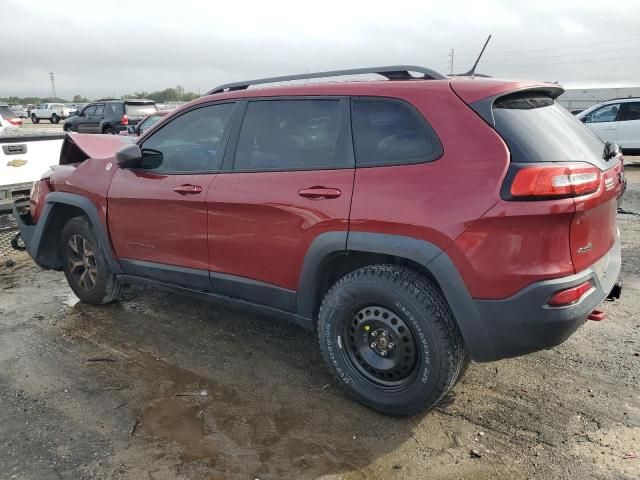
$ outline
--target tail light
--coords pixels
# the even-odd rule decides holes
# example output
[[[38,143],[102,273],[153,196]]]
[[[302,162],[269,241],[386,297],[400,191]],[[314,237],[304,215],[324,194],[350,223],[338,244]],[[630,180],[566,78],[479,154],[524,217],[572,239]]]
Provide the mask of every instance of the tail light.
[[[592,284],[588,281],[577,286],[562,290],[555,293],[548,301],[548,305],[555,307],[565,306],[573,304],[577,302],[588,292],[592,289]]]
[[[129,121],[127,114],[124,114],[121,119],[121,124],[124,125],[128,125]]]
[[[9,123],[15,126],[21,126],[22,124],[22,120],[18,118],[11,118],[7,119]]]
[[[601,172],[599,168],[584,163],[573,163],[571,164],[553,164],[545,165],[519,166],[515,168],[515,174],[510,175],[505,185],[507,196],[511,199],[542,199],[575,197],[597,192],[601,182]]]

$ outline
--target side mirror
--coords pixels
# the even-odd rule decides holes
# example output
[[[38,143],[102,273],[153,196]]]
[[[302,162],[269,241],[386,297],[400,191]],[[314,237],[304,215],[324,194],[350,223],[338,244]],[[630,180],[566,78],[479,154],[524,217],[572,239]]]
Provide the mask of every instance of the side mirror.
[[[130,134],[136,134],[136,127],[132,125],[131,125],[127,127],[127,132]]]
[[[134,168],[140,166],[142,162],[142,152],[137,144],[129,144],[120,148],[116,153],[115,158],[119,166],[123,168]]]
[[[583,123],[587,123],[587,116],[585,116],[581,118],[580,117],[580,121]]]

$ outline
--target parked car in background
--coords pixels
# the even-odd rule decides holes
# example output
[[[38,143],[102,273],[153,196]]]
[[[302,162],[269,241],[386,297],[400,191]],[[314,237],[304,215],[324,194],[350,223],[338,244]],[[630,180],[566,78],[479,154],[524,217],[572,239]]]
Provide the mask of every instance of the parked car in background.
[[[18,128],[22,125],[22,121],[11,108],[7,105],[0,105],[0,135],[5,133],[6,131]]]
[[[604,141],[618,144],[624,153],[633,154],[640,154],[640,97],[634,98],[614,99],[594,106],[578,114],[577,117],[591,129],[598,137]]]
[[[172,112],[168,110],[162,110],[149,115],[143,119],[135,125],[129,125],[126,130],[119,131],[120,135],[139,136],[149,129],[157,123],[164,117]]]
[[[30,112],[30,117],[33,123],[37,124],[41,120],[48,120],[52,123],[56,124],[60,122],[60,120],[66,119],[69,115],[69,110],[63,103],[47,103],[37,107]]]
[[[28,114],[27,110],[24,106],[20,105],[14,105],[10,107],[13,112],[20,118],[28,118]]]
[[[124,284],[142,283],[287,318],[315,332],[328,369],[351,396],[371,408],[393,415],[412,415],[436,405],[457,382],[470,359],[484,362],[521,355],[561,344],[588,319],[603,320],[604,314],[596,309],[605,298],[620,296],[621,247],[615,208],[623,189],[622,155],[604,144],[555,100],[563,91],[557,84],[446,76],[427,68],[394,66],[290,76],[223,85],[186,105],[129,145],[116,149],[125,137],[67,135],[58,166],[34,185],[29,209],[14,211],[27,251],[41,268],[63,270],[71,289],[84,302],[103,305],[118,298]],[[375,72],[389,80],[278,86],[250,90],[254,84]]]
[[[135,126],[141,120],[147,116],[158,111],[155,101],[143,99],[120,100],[114,99],[103,99],[87,105],[76,115],[69,118],[64,122],[63,131],[86,133],[117,134],[131,126]]]

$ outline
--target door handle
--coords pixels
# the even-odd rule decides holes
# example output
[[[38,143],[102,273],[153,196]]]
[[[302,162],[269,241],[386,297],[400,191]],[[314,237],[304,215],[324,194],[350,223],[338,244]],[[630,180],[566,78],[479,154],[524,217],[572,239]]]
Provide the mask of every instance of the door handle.
[[[340,196],[341,192],[339,189],[338,189],[318,186],[299,190],[298,194],[303,197],[316,200],[323,199],[332,198],[336,198]]]
[[[197,194],[202,192],[202,188],[203,187],[195,185],[186,184],[175,187],[173,190],[178,193],[183,194]]]

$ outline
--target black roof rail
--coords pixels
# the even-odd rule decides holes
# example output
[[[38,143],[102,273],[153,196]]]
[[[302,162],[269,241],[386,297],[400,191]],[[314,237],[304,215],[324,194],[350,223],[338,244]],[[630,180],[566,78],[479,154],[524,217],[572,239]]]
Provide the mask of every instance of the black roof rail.
[[[405,80],[446,79],[446,76],[438,72],[428,68],[411,65],[399,65],[395,66],[368,67],[353,69],[326,71],[264,78],[232,83],[221,85],[207,92],[206,95],[221,93],[227,91],[234,91],[247,89],[249,86],[262,84],[275,83],[298,80],[365,74],[378,74],[385,77],[390,80]],[[422,73],[422,77],[418,77],[412,76],[410,72]]]

